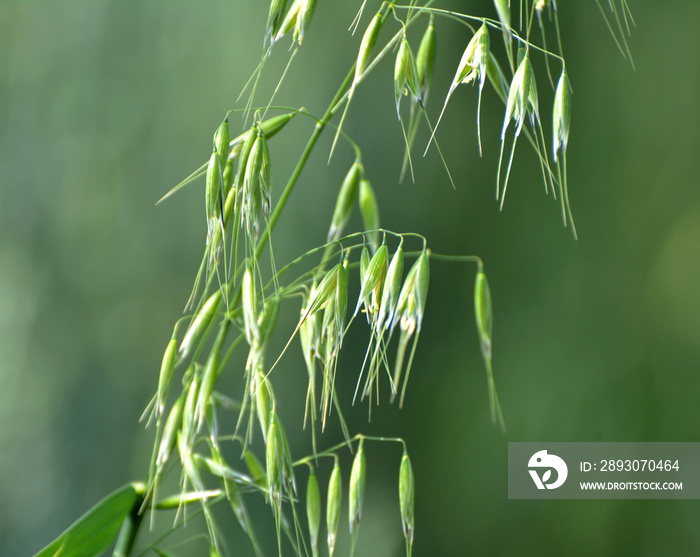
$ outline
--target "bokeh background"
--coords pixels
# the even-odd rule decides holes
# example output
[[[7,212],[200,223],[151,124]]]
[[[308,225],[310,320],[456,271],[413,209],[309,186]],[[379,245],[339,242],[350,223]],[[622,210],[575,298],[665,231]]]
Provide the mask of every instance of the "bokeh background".
[[[434,263],[427,313],[404,409],[382,405],[368,425],[366,404],[347,411],[354,430],[402,436],[408,441],[417,479],[415,555],[698,555],[700,508],[697,501],[516,501],[507,499],[507,441],[697,441],[700,422],[700,193],[696,167],[700,145],[700,3],[679,1],[631,3],[636,25],[629,40],[636,70],[619,53],[593,1],[559,2],[565,54],[574,93],[568,164],[570,195],[580,240],[562,227],[558,203],[544,194],[536,159],[524,140],[519,147],[504,209],[499,213],[494,191],[503,107],[487,86],[482,109],[484,156],[479,160],[475,136],[476,88],[462,87],[454,94],[438,135],[457,187],[452,190],[434,150],[416,164],[416,183],[397,183],[403,144],[393,105],[392,62],[386,61],[356,95],[345,128],[363,149],[365,168],[377,191],[385,228],[423,233],[435,252],[483,256],[495,305],[495,373],[508,428],[506,436],[490,423],[486,385],[472,313],[473,267]],[[201,182],[156,208],[154,202],[209,157],[212,133],[258,63],[268,2],[238,1],[106,1],[0,1],[0,554],[33,555],[104,494],[146,474],[153,432],[137,422],[155,388],[162,352],[187,298],[205,241]],[[352,2],[320,1],[314,22],[275,102],[321,114],[351,62],[359,40],[345,33],[357,7]],[[328,136],[317,149],[274,235],[277,261],[286,261],[323,241],[340,180],[353,158],[345,145],[327,166]],[[369,487],[358,555],[402,555],[403,548],[396,490],[400,449],[373,444],[367,447]],[[428,111],[435,120],[469,34],[460,25],[438,21],[438,63]],[[312,125],[298,117],[272,145],[275,183],[278,193]],[[284,411],[288,433],[301,423],[305,373],[290,357],[277,389],[291,394]],[[289,56],[280,45],[266,67],[260,91],[271,91]],[[446,2],[453,9],[496,17],[490,2]],[[231,555],[252,555],[228,513]],[[353,389],[358,350],[348,354],[339,388]],[[544,74],[537,74],[543,113],[548,115],[552,97]],[[168,549],[179,555],[202,555],[207,545],[196,539],[191,545]],[[303,454],[309,439],[304,435],[292,438]],[[263,528],[274,526],[262,507]]]

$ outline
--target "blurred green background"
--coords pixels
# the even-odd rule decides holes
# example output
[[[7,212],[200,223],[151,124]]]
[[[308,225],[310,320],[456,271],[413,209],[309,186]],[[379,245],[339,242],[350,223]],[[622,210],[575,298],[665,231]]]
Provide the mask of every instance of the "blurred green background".
[[[404,407],[379,407],[368,425],[366,404],[348,411],[354,430],[403,436],[408,441],[417,479],[415,555],[698,555],[700,508],[696,501],[527,501],[507,500],[506,441],[698,441],[700,376],[700,198],[696,166],[700,147],[700,4],[690,1],[632,2],[636,25],[630,40],[636,71],[620,56],[593,1],[559,2],[567,66],[574,92],[568,183],[580,241],[561,226],[558,203],[544,195],[533,151],[521,140],[504,209],[500,214],[493,196],[503,108],[487,85],[482,110],[484,157],[479,159],[475,136],[476,88],[462,87],[452,97],[438,135],[457,187],[452,190],[434,150],[416,164],[416,183],[397,184],[403,144],[393,105],[392,62],[386,61],[356,94],[345,129],[363,148],[365,168],[378,193],[385,228],[424,233],[433,251],[483,256],[495,305],[495,372],[509,432],[504,436],[490,424],[486,386],[472,312],[473,267],[434,263],[426,318]],[[127,481],[145,478],[153,434],[137,421],[155,389],[162,352],[186,301],[205,242],[202,183],[154,208],[157,199],[209,157],[212,133],[258,63],[268,2],[245,1],[104,1],[0,2],[0,554],[34,554],[101,497]],[[275,102],[322,113],[351,62],[359,39],[346,33],[357,3],[321,0],[312,27]],[[274,235],[277,262],[285,262],[324,240],[337,188],[353,156],[345,145],[326,166],[330,137],[324,137]],[[358,555],[401,555],[403,550],[396,490],[400,449],[369,445],[367,519],[360,532]],[[428,111],[435,120],[469,34],[459,25],[438,21],[438,64]],[[272,145],[275,187],[278,194],[312,125],[298,117]],[[276,388],[303,397],[307,373],[290,358]],[[280,45],[266,67],[260,91],[271,91],[287,60],[286,46]],[[452,9],[496,17],[489,2],[450,2]],[[288,433],[302,422],[303,398],[284,407]],[[354,388],[358,354],[349,353],[339,385]],[[544,74],[538,74],[541,107],[548,116],[552,97]],[[230,554],[253,554],[232,525]],[[203,555],[205,544],[198,540],[175,551],[180,555]],[[306,435],[292,440],[308,451]],[[273,524],[262,508],[266,528]]]

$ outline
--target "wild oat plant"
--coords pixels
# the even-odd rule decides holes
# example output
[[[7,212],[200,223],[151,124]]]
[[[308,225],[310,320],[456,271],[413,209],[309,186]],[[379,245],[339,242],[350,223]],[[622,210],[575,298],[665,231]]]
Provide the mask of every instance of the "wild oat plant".
[[[364,449],[374,443],[399,443],[403,455],[396,462],[398,499],[406,553],[411,556],[415,534],[414,479],[408,448],[402,439],[374,437],[348,431],[342,408],[349,402],[379,404],[381,389],[402,406],[428,300],[430,262],[440,259],[474,266],[474,314],[485,368],[492,420],[506,429],[492,370],[492,305],[484,265],[478,256],[439,255],[421,235],[382,229],[373,185],[362,164],[363,149],[342,132],[356,91],[384,57],[394,58],[393,74],[378,77],[393,81],[397,123],[403,133],[405,152],[401,177],[410,175],[423,152],[435,148],[445,164],[445,180],[452,180],[439,146],[441,118],[457,87],[476,85],[476,133],[481,153],[481,95],[494,93],[505,105],[494,191],[501,208],[505,200],[516,146],[523,135],[539,163],[544,190],[559,200],[563,224],[576,235],[567,189],[566,156],[569,136],[572,91],[563,54],[556,3],[552,0],[483,3],[483,14],[465,14],[441,9],[438,2],[362,2],[349,30],[356,37],[357,53],[348,59],[348,72],[323,114],[273,107],[273,98],[283,85],[283,75],[274,92],[259,92],[256,86],[272,49],[289,49],[289,65],[312,30],[316,0],[272,0],[263,37],[263,56],[246,89],[247,102],[240,110],[247,127],[232,137],[232,109],[214,132],[210,159],[163,198],[190,183],[204,185],[206,244],[192,293],[166,347],[155,394],[143,417],[156,428],[154,447],[146,481],[127,485],[105,498],[38,555],[70,557],[99,555],[116,541],[114,555],[175,555],[183,546],[169,543],[169,534],[148,540],[148,528],[158,519],[172,523],[171,534],[185,525],[188,516],[203,515],[210,556],[232,554],[221,533],[232,526],[214,518],[213,506],[225,503],[250,541],[249,553],[264,554],[247,506],[254,497],[266,502],[274,522],[279,555],[335,555],[343,504],[346,500],[351,556],[362,524],[366,476],[372,472]],[[273,230],[323,133],[335,134],[330,152],[351,147],[356,159],[338,183],[337,199],[324,243],[280,267],[273,257]],[[300,342],[308,377],[303,424],[283,424],[277,407],[284,394],[275,389],[277,367],[289,345]],[[464,26],[471,34],[441,106],[428,110],[438,33],[442,25]],[[313,128],[295,167],[286,180],[272,173],[274,140],[293,118],[309,120]],[[339,355],[350,326],[369,327],[369,340],[353,394],[334,389]],[[625,1],[599,6],[623,56],[631,57],[625,39],[632,18]],[[303,456],[289,442],[286,429],[303,427],[311,438],[312,452]],[[295,308],[299,317],[293,330],[278,330],[275,325],[281,305]],[[344,442],[327,447],[322,434],[330,419],[340,422]],[[232,393],[220,386],[223,374],[238,374],[246,379],[242,391]],[[161,485],[166,476],[179,477],[179,491],[163,496]],[[538,91],[550,85],[554,91],[553,107],[540,106]],[[347,231],[350,214],[360,211],[365,230]],[[273,334],[282,337],[287,346],[278,354],[268,350]],[[429,140],[416,151],[414,147],[420,126],[427,126]],[[344,450],[354,455],[351,468],[342,470],[340,455]],[[348,284],[353,281],[360,286],[357,301],[348,297]],[[408,42],[411,27],[423,36],[416,45]],[[493,40],[504,41],[501,58],[490,47]],[[316,472],[322,468],[329,482],[321,486]],[[535,80],[535,73],[549,76],[549,80]],[[234,365],[233,353],[245,354]],[[190,541],[201,548],[201,536]]]

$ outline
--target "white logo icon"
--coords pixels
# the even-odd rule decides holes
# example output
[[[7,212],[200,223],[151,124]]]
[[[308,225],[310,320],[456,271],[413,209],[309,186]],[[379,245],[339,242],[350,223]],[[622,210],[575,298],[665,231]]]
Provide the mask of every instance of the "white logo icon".
[[[566,480],[568,473],[568,469],[564,460],[557,456],[552,454],[548,454],[546,450],[542,450],[535,453],[530,459],[528,463],[529,472],[538,489],[555,489],[561,486]],[[556,481],[550,482],[553,468],[557,474]],[[538,469],[545,469],[541,477]]]

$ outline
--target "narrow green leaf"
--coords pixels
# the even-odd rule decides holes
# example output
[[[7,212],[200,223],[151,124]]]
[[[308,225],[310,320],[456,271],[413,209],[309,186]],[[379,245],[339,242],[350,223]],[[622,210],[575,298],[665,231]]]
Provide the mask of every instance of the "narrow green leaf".
[[[94,557],[106,551],[116,538],[124,521],[130,514],[135,507],[140,506],[146,491],[145,485],[141,483],[129,483],[109,495],[89,510],[49,545],[34,556],[37,557]]]

